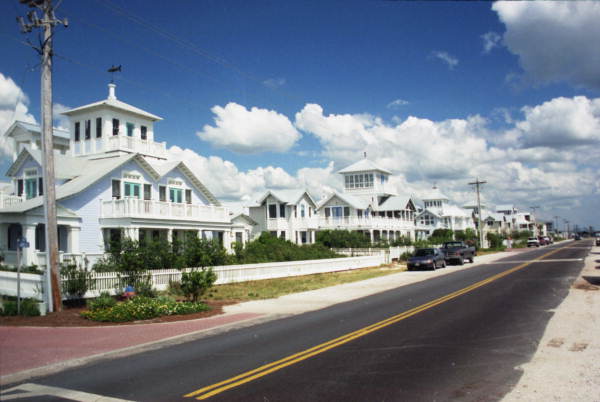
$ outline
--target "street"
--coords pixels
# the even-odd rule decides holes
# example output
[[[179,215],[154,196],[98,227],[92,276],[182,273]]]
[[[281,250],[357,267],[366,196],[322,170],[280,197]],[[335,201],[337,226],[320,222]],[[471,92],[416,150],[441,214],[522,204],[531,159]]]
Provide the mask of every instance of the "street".
[[[50,397],[52,390],[72,390],[126,400],[174,400],[198,398],[229,401],[382,400],[498,400],[517,382],[521,374],[516,368],[530,359],[556,306],[562,301],[591,247],[591,240],[585,240],[534,249],[488,264],[438,277],[328,308],[118,359],[107,360],[48,376],[26,381],[39,387],[50,386],[45,394],[42,388],[35,400],[63,400],[58,392]]]

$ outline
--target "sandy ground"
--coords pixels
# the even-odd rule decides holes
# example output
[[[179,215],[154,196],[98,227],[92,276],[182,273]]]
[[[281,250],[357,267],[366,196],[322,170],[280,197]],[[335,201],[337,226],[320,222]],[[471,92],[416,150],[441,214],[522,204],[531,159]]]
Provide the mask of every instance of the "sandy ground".
[[[593,247],[591,253],[585,260],[585,267],[566,298],[558,307],[549,323],[532,360],[520,367],[524,372],[519,382],[510,393],[506,395],[503,401],[600,401],[600,247]]]

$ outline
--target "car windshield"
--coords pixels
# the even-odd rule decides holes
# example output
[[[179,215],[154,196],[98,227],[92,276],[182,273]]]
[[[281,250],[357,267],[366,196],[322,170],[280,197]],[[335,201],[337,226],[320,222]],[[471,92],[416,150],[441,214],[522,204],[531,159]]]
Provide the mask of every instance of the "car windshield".
[[[445,244],[446,249],[447,248],[460,247],[464,246],[462,242],[449,242]]]
[[[538,239],[533,237],[528,239],[530,240],[528,241],[537,241]]]
[[[434,250],[432,249],[420,249],[416,251],[415,256],[420,257],[426,256],[430,256],[434,255]]]

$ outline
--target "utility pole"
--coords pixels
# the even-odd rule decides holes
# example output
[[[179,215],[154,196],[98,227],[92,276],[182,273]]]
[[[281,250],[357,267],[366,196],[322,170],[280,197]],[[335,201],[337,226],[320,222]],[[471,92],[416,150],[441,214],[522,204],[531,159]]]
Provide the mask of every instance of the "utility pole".
[[[482,215],[480,199],[480,185],[487,183],[486,181],[480,181],[477,177],[475,182],[467,183],[470,185],[475,185],[476,187],[477,196],[478,210],[478,223],[479,231],[480,243],[480,247],[483,248],[484,246],[484,240],[483,231],[482,220],[481,215]]]
[[[554,229],[555,233],[558,233],[558,219],[561,217],[557,216],[554,216],[555,222],[556,225]]]
[[[564,222],[567,226],[567,239],[570,238],[570,224],[569,226],[570,221],[568,220],[564,220]]]
[[[537,226],[535,214],[536,209],[538,209],[541,207],[539,206],[531,206],[529,207],[533,210],[532,217],[533,217],[534,229],[535,229],[534,236],[538,236],[539,234],[539,232]]]
[[[53,147],[52,88],[52,58],[53,54],[52,45],[53,27],[58,24],[68,26],[67,18],[60,22],[55,16],[51,0],[18,0],[22,4],[26,4],[32,9],[26,14],[30,23],[25,23],[23,16],[16,19],[20,23],[23,33],[30,33],[33,28],[43,28],[43,40],[38,48],[32,45],[41,55],[41,116],[42,124],[41,131],[43,151],[42,155],[44,196],[44,204],[47,260],[46,274],[47,282],[46,292],[49,311],[62,311],[62,303],[58,265],[58,242],[54,162]],[[37,15],[36,7],[43,13],[41,20]]]

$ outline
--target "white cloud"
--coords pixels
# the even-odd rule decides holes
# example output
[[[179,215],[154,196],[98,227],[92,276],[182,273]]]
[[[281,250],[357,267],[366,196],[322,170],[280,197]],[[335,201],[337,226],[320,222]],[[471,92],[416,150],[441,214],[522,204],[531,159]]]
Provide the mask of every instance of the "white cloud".
[[[553,140],[534,142],[543,138],[540,134],[551,127],[542,125],[546,119],[554,124],[563,117],[566,121],[561,123],[574,138],[587,141],[592,130],[586,129],[579,133],[577,124],[592,124],[592,109],[596,108],[596,100],[558,98],[541,105],[523,109],[524,119],[511,123],[507,130],[498,132],[489,129],[487,120],[480,116],[436,121],[412,116],[389,125],[376,116],[362,115],[326,115],[320,105],[308,104],[297,114],[295,124],[300,129],[311,133],[321,142],[324,156],[334,161],[338,169],[355,162],[365,150],[371,160],[394,173],[393,183],[400,194],[422,194],[435,182],[452,198],[459,202],[473,201],[473,191],[467,183],[478,177],[486,180],[485,193],[491,205],[509,202],[526,207],[532,202],[547,205],[567,198],[573,201],[583,197],[597,197],[600,187],[597,172],[600,167],[600,151],[575,149],[565,151],[560,143]],[[506,137],[513,134],[512,140],[495,140],[495,136]]]
[[[393,101],[389,103],[388,103],[386,107],[389,109],[394,109],[403,106],[408,105],[409,103],[408,101],[401,99],[397,99]]]
[[[502,38],[498,33],[491,31],[481,35],[481,37],[483,41],[483,53],[490,53],[493,48],[498,47],[500,42]]]
[[[446,63],[449,69],[452,70],[458,65],[459,61],[457,58],[444,51],[432,51],[429,57],[431,58],[438,59]]]
[[[527,106],[522,109],[526,119],[516,124],[517,138],[524,147],[533,147],[546,146],[558,148],[562,148],[588,144],[595,144],[600,145],[600,98],[592,99],[582,96],[571,98],[555,98],[540,105],[532,107]]]
[[[19,120],[27,122],[35,123],[36,121],[33,115],[28,110],[29,99],[19,86],[9,77],[0,73],[0,154],[10,155],[12,151],[11,146],[6,140],[4,135],[6,131],[15,120]]]
[[[240,153],[250,154],[270,151],[275,152],[283,152],[289,150],[301,136],[286,116],[270,110],[253,107],[249,110],[243,106],[236,103],[230,102],[225,107],[215,106],[210,110],[215,114],[215,126],[206,125],[197,134],[200,139],[207,141],[216,146],[224,148]]]
[[[71,107],[63,105],[59,103],[53,103],[53,126],[59,128],[67,130],[69,129],[69,117],[62,115],[62,113],[71,109]]]
[[[492,7],[506,27],[503,40],[508,50],[517,55],[521,66],[530,80],[539,83],[567,80],[577,86],[582,86],[600,89],[600,77],[597,66],[600,65],[600,53],[597,48],[600,37],[600,2],[587,1],[501,1],[493,3]]]
[[[286,79],[284,78],[278,77],[280,78],[270,78],[262,82],[264,83],[262,84],[270,88],[275,89],[280,87],[286,84]]]

